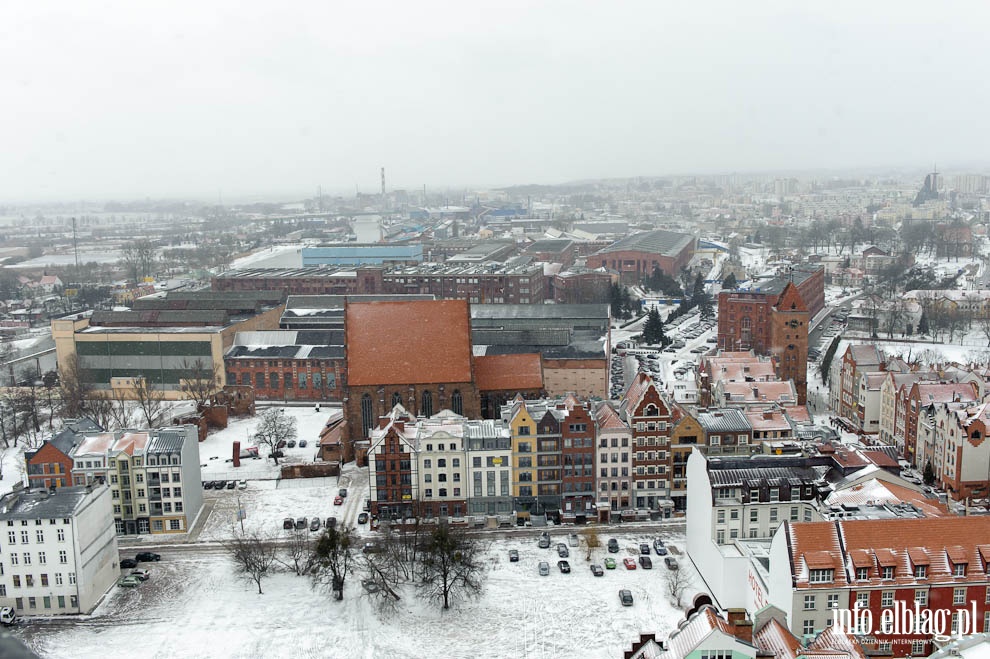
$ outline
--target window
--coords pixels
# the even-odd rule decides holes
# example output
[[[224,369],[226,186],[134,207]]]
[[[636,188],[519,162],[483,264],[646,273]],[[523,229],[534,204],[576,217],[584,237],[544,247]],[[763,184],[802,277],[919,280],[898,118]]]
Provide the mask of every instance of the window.
[[[444,497],[448,496],[447,493],[447,489],[445,488],[439,488],[438,494],[440,497]]]
[[[9,531],[8,534],[8,543],[11,544],[16,544],[17,536],[17,535],[15,531]]]
[[[723,530],[718,530],[717,533],[717,544],[721,544],[720,545],[725,543],[725,531]]]
[[[807,619],[803,621],[802,630],[802,634],[814,634],[814,619]]]
[[[739,518],[739,510],[734,508],[730,510],[730,519],[733,520],[738,520]]]
[[[433,493],[432,489],[428,488],[426,489],[425,490],[425,497],[430,498],[433,496],[432,491]]]
[[[721,439],[719,435],[712,435],[710,438],[710,445],[720,445],[721,441]]]
[[[966,563],[954,563],[953,566],[953,576],[958,577],[962,577],[966,575]]]
[[[462,395],[460,391],[455,389],[452,394],[451,399],[451,408],[454,413],[458,415],[463,415],[463,400]]]
[[[798,507],[794,506],[793,505],[790,509],[790,520],[793,521],[798,521],[798,513],[799,515]]]
[[[828,583],[833,581],[834,569],[810,569],[809,583]]]
[[[725,510],[720,508],[717,512],[717,522],[721,524],[725,524]]]
[[[67,564],[67,553],[65,550],[61,550],[60,552],[59,550],[59,562],[62,564]]]
[[[43,543],[44,541],[44,534],[43,530],[37,530],[36,533],[36,539],[38,543]]]
[[[269,373],[269,389],[279,389],[279,373]]]
[[[11,565],[18,565],[19,561],[18,556],[16,553],[11,553],[10,557],[10,561]]]
[[[24,552],[23,555],[23,562],[26,566],[31,564],[31,554],[28,552]]]
[[[869,604],[869,592],[858,592],[856,596],[856,600],[855,605],[860,608],[868,608]]]
[[[32,596],[28,598],[29,604],[29,608],[32,609],[36,609],[37,607],[36,597]]]
[[[922,579],[926,578],[927,574],[927,565],[916,565],[914,571],[914,576],[917,578]]]
[[[73,609],[78,607],[78,596],[76,595],[70,595],[70,605]]]
[[[370,429],[374,427],[373,410],[371,395],[366,393],[361,397],[361,408],[363,432],[363,436],[366,437]]]
[[[24,544],[28,544],[29,542],[29,532],[26,530],[22,530],[21,533],[21,543]]]
[[[46,553],[44,552],[39,552],[38,557],[38,562],[43,565],[46,564]]]
[[[805,595],[804,598],[803,609],[807,611],[810,610],[815,610],[816,606],[816,595]]]
[[[169,528],[173,531],[177,531],[181,530],[181,520],[174,519],[169,521]]]
[[[55,573],[55,585],[59,586],[63,585],[63,574],[61,573]]]
[[[758,509],[754,508],[750,510],[750,522],[754,523],[758,522],[758,516],[759,512]]]
[[[827,594],[827,609],[834,609],[838,608],[839,600],[839,594],[835,593]]]
[[[953,605],[961,605],[965,604],[966,588],[953,588]]]
[[[882,579],[889,580],[894,578],[894,566],[882,566]]]
[[[881,600],[881,607],[889,607],[893,606],[894,595],[894,591],[882,591]]]
[[[915,589],[915,601],[918,605],[922,606],[926,606],[928,602],[928,591],[924,589]]]
[[[912,641],[912,647],[911,651],[912,655],[919,656],[925,655],[925,642],[920,640]]]
[[[429,417],[433,416],[433,397],[431,392],[427,390],[422,392],[421,401],[421,409],[420,411],[422,416]]]
[[[878,644],[878,649],[882,655],[888,655],[891,653],[892,641],[880,641]]]
[[[424,469],[428,469],[432,468],[432,460],[430,459],[424,459]]]
[[[68,584],[71,585],[75,585],[76,583],[76,573],[74,572],[69,572],[68,575]]]
[[[48,575],[49,574],[45,573],[40,575],[41,577],[41,586],[45,587],[49,586],[49,580]]]
[[[856,567],[856,580],[869,580],[869,567]]]
[[[20,588],[21,586],[20,576],[18,575],[13,575],[12,578],[13,587],[16,588]]]

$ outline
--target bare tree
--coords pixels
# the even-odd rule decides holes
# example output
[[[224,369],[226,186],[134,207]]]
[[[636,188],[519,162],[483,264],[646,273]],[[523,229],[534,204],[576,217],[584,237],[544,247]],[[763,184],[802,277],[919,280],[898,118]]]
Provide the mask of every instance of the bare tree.
[[[126,416],[123,425],[118,424],[118,427],[124,428],[129,426],[129,411],[124,401],[120,400],[115,400],[109,397],[101,395],[95,395],[86,401],[84,412],[96,423],[101,427],[105,429],[111,429],[115,421],[121,416]]]
[[[262,582],[273,568],[278,555],[278,545],[273,538],[262,534],[256,531],[248,532],[240,532],[235,530],[234,537],[223,544],[236,564],[242,575],[258,586],[258,594],[263,594]]]
[[[393,614],[397,609],[397,603],[402,599],[398,591],[394,573],[390,571],[391,562],[381,560],[382,554],[368,554],[364,555],[364,568],[365,576],[362,580],[361,585],[366,596],[374,600],[378,612],[383,615]]]
[[[48,414],[48,420],[49,430],[53,430],[53,418],[56,412],[56,408],[54,400],[54,392],[59,384],[59,379],[58,372],[54,370],[46,371],[42,376],[42,384],[44,388],[47,402]]]
[[[417,581],[422,597],[428,600],[441,603],[443,611],[449,609],[451,602],[467,597],[478,596],[482,591],[485,568],[480,558],[480,547],[476,540],[468,538],[462,529],[456,529],[447,524],[440,524],[428,537],[420,563],[421,567]]]
[[[129,278],[136,283],[140,283],[145,277],[153,274],[156,257],[156,248],[149,240],[136,240],[123,246],[121,252],[122,260]]]
[[[983,314],[977,318],[977,322],[980,330],[984,333],[985,336],[988,341],[988,347],[990,347],[990,314]]]
[[[667,576],[667,590],[672,605],[679,608],[685,592],[690,585],[690,580],[683,569],[679,569],[668,571]]]
[[[184,360],[181,365],[180,390],[186,398],[195,402],[198,408],[208,403],[215,392],[219,389],[221,380],[219,366],[211,363],[198,356],[194,361],[190,362]]]
[[[345,581],[354,559],[353,550],[356,540],[352,529],[348,527],[333,528],[326,528],[316,542],[315,553],[315,563],[317,568],[314,574],[314,584],[329,588],[335,600],[342,600]]]
[[[301,576],[309,572],[314,566],[316,562],[315,550],[317,545],[310,537],[308,529],[294,529],[286,533],[286,537],[280,544],[279,562],[287,568],[293,571],[297,576]]]
[[[92,395],[92,387],[85,371],[81,368],[77,354],[73,353],[59,364],[59,384],[61,405],[59,411],[60,417],[64,419],[69,418],[74,419],[84,416],[87,401]]]
[[[261,415],[261,420],[255,432],[255,438],[259,443],[269,447],[271,454],[274,458],[276,466],[278,463],[278,450],[281,443],[297,437],[296,419],[286,414],[283,408],[270,408]]]
[[[146,377],[135,378],[133,391],[138,407],[148,427],[153,429],[162,423],[165,410],[164,400],[165,396],[164,389],[149,382]]]
[[[593,550],[602,546],[596,527],[592,526],[585,529],[582,534],[584,537],[586,548],[586,561],[591,561],[592,559]]]

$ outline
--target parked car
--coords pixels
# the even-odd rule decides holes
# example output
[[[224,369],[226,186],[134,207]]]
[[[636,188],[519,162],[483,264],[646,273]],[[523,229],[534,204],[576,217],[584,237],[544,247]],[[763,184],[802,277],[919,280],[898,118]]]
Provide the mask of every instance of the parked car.
[[[627,589],[623,589],[619,591],[619,596],[622,606],[633,606],[633,597],[631,592]]]
[[[334,499],[333,504],[337,506],[342,505],[343,505],[343,498],[337,495]]]
[[[627,570],[635,570],[637,567],[635,560],[630,558],[623,559],[623,563]]]
[[[678,570],[679,566],[676,559],[671,556],[667,556],[664,560],[666,567],[670,570]]]
[[[549,563],[545,561],[540,561],[538,567],[540,576],[549,576]]]
[[[369,518],[369,517],[368,513],[364,512],[363,512],[359,514],[358,519],[358,523],[360,524],[364,524],[368,522]]]
[[[202,484],[204,490],[214,489],[213,488],[213,482],[211,481],[203,481]]]
[[[337,518],[335,517],[328,517],[326,520],[325,524],[326,528],[335,528],[337,523]]]
[[[237,487],[242,490],[246,489],[247,485],[247,481],[242,479],[237,481]]]
[[[305,530],[308,526],[308,519],[305,517],[296,518],[295,527],[296,530]]]
[[[137,560],[131,559],[122,559],[120,562],[120,567],[123,569],[132,568],[136,568],[138,564]]]
[[[646,543],[640,543],[639,548],[640,554],[647,555],[651,553],[650,545]]]
[[[564,560],[560,560],[558,563],[558,567],[561,573],[570,573],[571,569],[568,561]]]
[[[230,490],[234,489],[237,485],[237,481],[231,480],[226,482],[226,489]]]
[[[295,525],[293,518],[284,518],[283,523],[283,530],[290,530],[294,529]]]
[[[569,557],[569,550],[567,545],[563,543],[558,543],[556,548],[558,553],[559,557],[564,558]]]
[[[118,582],[118,585],[122,587],[136,587],[141,586],[142,580],[135,576],[127,575],[128,576],[121,577]]]
[[[343,498],[346,498],[348,494],[347,488],[340,488],[337,495]]]
[[[296,445],[296,441],[294,440],[288,440],[286,444],[287,448],[294,448]]]
[[[311,521],[309,527],[310,531],[318,531],[321,526],[321,521],[319,517],[314,517]]]
[[[214,489],[219,490],[224,489],[226,486],[226,481],[224,480],[218,480],[214,481]]]
[[[276,450],[276,451],[269,453],[268,456],[270,458],[280,458],[284,457],[284,453],[280,450]]]
[[[609,538],[607,545],[608,551],[611,553],[617,553],[619,550],[619,544],[615,538]]]
[[[284,448],[287,446],[287,442],[284,440],[280,440],[276,445],[277,450],[278,449]]]
[[[568,536],[568,544],[572,547],[579,547],[579,539],[577,533],[573,533]]]
[[[298,446],[301,448],[306,448],[308,444],[307,440],[303,439],[298,441]]]
[[[603,562],[606,569],[611,570],[616,568],[616,561],[610,557],[606,557]]]
[[[135,560],[139,562],[156,562],[160,561],[161,557],[159,554],[151,552],[141,552],[136,555]]]
[[[512,549],[508,552],[510,562],[519,562],[519,555],[518,550]]]
[[[538,544],[539,548],[549,548],[551,543],[550,536],[544,533],[544,534],[540,536],[539,542]]]
[[[142,581],[147,581],[150,577],[150,572],[146,569],[135,569],[130,572],[130,576],[136,577]]]
[[[652,569],[653,565],[652,566],[652,561],[650,557],[645,555],[640,555],[639,560],[640,566],[644,569]]]
[[[366,542],[361,551],[366,554],[372,553],[376,553],[380,552],[380,547],[376,543],[370,542]]]
[[[604,571],[601,565],[596,564],[592,564],[590,567],[591,571],[595,577],[600,577],[604,575]]]

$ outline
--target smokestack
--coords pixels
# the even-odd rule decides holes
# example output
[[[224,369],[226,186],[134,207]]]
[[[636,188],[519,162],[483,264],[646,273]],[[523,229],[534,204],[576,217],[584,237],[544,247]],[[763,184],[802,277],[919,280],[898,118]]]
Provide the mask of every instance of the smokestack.
[[[232,462],[234,467],[236,468],[240,466],[240,441],[233,441],[233,449]]]

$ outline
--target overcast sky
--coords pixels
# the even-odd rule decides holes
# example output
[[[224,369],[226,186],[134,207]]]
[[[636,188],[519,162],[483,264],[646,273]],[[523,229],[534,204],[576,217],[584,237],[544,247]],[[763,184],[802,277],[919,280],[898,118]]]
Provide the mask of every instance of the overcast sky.
[[[288,194],[379,189],[379,167],[386,166],[389,188],[562,182],[575,179],[683,173],[890,166],[960,166],[987,161],[990,47],[985,33],[990,3],[876,2],[779,3],[733,2],[391,2],[87,2],[0,2],[0,200],[201,197]]]

